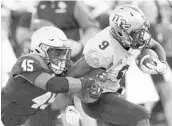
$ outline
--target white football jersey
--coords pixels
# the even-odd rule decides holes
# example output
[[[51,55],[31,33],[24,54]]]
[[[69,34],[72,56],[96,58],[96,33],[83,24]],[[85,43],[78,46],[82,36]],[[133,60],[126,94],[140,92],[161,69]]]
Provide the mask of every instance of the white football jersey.
[[[133,60],[134,59],[136,58],[140,51],[141,50],[131,49],[127,50],[121,46],[121,44],[109,34],[110,27],[107,27],[96,35],[96,36],[90,39],[85,46],[83,52],[86,60],[88,64],[94,68],[105,68],[107,72],[113,79],[116,84],[118,84],[122,77],[128,69]]]

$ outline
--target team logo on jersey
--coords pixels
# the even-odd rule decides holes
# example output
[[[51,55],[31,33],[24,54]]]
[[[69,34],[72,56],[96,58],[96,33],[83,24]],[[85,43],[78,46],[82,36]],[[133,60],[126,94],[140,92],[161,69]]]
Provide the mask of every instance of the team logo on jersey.
[[[131,26],[131,25],[126,23],[126,20],[123,19],[121,15],[118,15],[116,13],[112,20],[116,25],[117,23],[117,26],[121,28],[126,30],[130,28]]]
[[[103,56],[95,50],[89,50],[86,54],[86,59],[89,64],[90,65],[97,68],[100,67],[105,67],[106,68],[108,64],[109,66],[110,62],[110,58],[109,57],[105,57]]]
[[[99,57],[100,57],[98,53],[97,52],[93,50],[89,50],[87,54],[86,55],[86,59],[87,61],[91,66],[98,67],[100,66],[100,62]]]

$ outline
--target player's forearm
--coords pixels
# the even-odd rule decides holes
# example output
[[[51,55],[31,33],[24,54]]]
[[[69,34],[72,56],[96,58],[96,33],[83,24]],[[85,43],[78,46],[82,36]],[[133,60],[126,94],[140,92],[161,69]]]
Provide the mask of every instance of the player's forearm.
[[[46,87],[46,90],[56,93],[63,93],[72,92],[76,92],[82,90],[82,84],[80,80],[78,79],[67,77],[69,78],[61,77],[54,77],[50,79],[47,83],[45,89]]]
[[[77,92],[87,87],[85,86],[88,86],[87,79],[83,78],[76,79],[71,77],[58,77],[50,75],[47,73],[43,73],[41,74],[36,78],[35,82],[35,86],[39,87],[45,90],[55,93],[64,93],[73,92]]]
[[[166,55],[165,51],[161,45],[156,41],[153,39],[151,39],[149,46],[149,48],[153,49],[158,55],[158,56],[161,62],[162,61],[166,61]]]

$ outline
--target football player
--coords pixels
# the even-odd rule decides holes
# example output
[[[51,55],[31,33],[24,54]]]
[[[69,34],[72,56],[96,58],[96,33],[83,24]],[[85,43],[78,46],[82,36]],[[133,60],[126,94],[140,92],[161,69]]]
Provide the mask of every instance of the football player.
[[[155,59],[155,64],[149,64],[150,71],[150,75],[153,68],[153,73],[157,73],[163,74],[166,70],[166,66],[165,62],[166,58],[165,53],[162,47],[156,41],[152,39],[149,30],[149,23],[142,11],[136,7],[129,5],[121,5],[116,8],[110,15],[109,19],[110,25],[100,32],[94,37],[89,40],[86,45],[83,52],[84,56],[74,64],[75,65],[68,70],[67,76],[76,77],[80,77],[96,69],[105,71],[97,74],[95,78],[96,80],[94,84],[88,89],[76,94],[78,97],[82,98],[82,106],[86,114],[93,118],[107,122],[110,124],[122,125],[145,126],[149,126],[149,115],[145,108],[143,107],[129,102],[120,96],[118,92],[120,88],[119,82],[124,75],[128,69],[133,60],[135,60],[142,50],[146,48],[150,48],[154,50],[159,56],[159,60]]]
[[[46,26],[39,29],[33,34],[31,44],[31,53],[26,55],[21,56],[13,67],[8,81],[6,87],[4,87],[1,93],[1,99],[2,97],[1,106],[1,119],[5,126],[15,126],[20,125],[24,123],[32,116],[44,110],[50,104],[54,101],[57,94],[60,93],[76,92],[88,87],[94,81],[89,78],[81,78],[77,79],[70,77],[64,77],[67,70],[70,65],[70,56],[71,50],[68,45],[68,41],[66,35],[59,29],[55,27],[51,26]]]

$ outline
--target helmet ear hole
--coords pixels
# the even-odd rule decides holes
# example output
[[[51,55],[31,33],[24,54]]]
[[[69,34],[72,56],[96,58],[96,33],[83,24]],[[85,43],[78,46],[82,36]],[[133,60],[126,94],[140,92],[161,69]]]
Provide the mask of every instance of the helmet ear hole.
[[[39,53],[41,52],[37,49],[34,50],[38,53]]]
[[[123,36],[121,32],[118,32],[119,37],[120,36]]]

